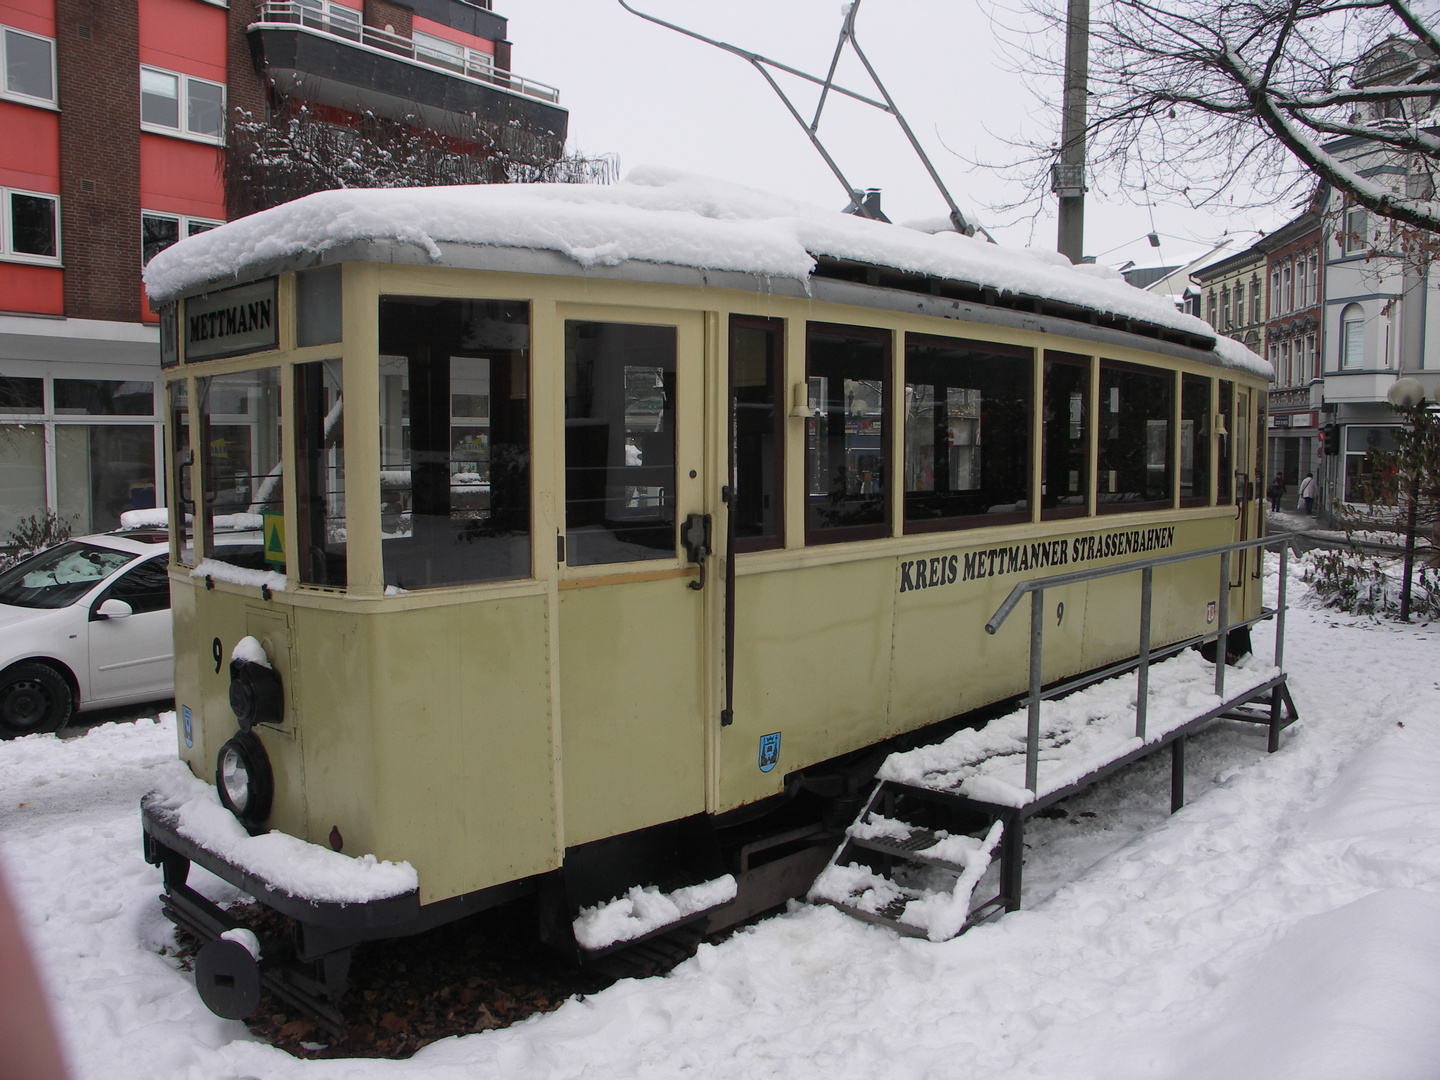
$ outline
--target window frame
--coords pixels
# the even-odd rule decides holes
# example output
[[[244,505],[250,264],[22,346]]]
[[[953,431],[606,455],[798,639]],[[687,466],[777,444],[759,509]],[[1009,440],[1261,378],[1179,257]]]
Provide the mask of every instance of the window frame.
[[[149,264],[145,256],[145,218],[162,219],[177,222],[177,242],[225,224],[223,220],[210,219],[197,216],[141,208],[141,227],[140,242],[141,264],[142,269]],[[207,226],[197,232],[190,227],[197,224]],[[173,244],[154,253],[157,255]]]
[[[776,534],[735,538],[733,551],[737,554],[785,548],[787,535],[786,492],[786,448],[788,427],[787,384],[785,375],[787,320],[731,313],[729,318],[727,348],[733,351],[734,331],[738,328],[772,332],[776,335],[775,378],[776,393],[774,427],[776,446],[774,469]],[[733,355],[727,355],[727,408],[728,412],[727,449],[733,437],[735,418],[735,396]],[[736,490],[734,453],[726,465],[726,474],[732,491]]]
[[[1345,210],[1341,237],[1342,253],[1347,256],[1361,254],[1365,251],[1368,243],[1368,213],[1364,207],[1352,206]]]
[[[1364,330],[1366,319],[1364,307],[1356,302],[1344,306],[1339,314],[1338,351],[1339,369],[1344,370],[1362,370],[1365,365],[1365,335]],[[1358,358],[1352,358],[1350,333],[1348,328],[1352,325],[1358,325],[1360,329],[1360,346]],[[1360,317],[1347,319],[1347,313],[1357,312]]]
[[[142,79],[145,71],[177,78],[177,127],[171,127],[143,119],[143,91],[141,97],[140,130],[150,133],[218,146],[226,146],[226,128],[228,89],[225,83],[149,64],[139,64]],[[192,131],[189,127],[190,83],[199,83],[220,89],[220,130],[218,135]]]
[[[1097,516],[1174,509],[1178,496],[1179,484],[1178,479],[1177,426],[1179,415],[1179,384],[1176,370],[1132,362],[1115,360],[1101,355],[1097,377],[1098,403],[1095,420],[1097,439],[1095,478],[1095,509]],[[1104,443],[1103,416],[1105,405],[1105,376],[1107,371],[1158,379],[1168,384],[1170,401],[1163,415],[1167,429],[1164,441],[1166,460],[1164,468],[1166,494],[1156,499],[1141,498],[1132,502],[1106,502],[1101,499],[1101,476],[1103,472],[1105,447]],[[1148,425],[1153,418],[1146,416],[1147,434],[1146,451],[1148,455]]]
[[[0,98],[22,104],[58,111],[58,91],[57,48],[55,38],[33,33],[8,24],[0,23]],[[48,43],[49,48],[51,97],[43,98],[8,89],[9,61],[4,39],[6,33],[11,33]]]
[[[12,187],[0,187],[0,261],[59,267],[63,266],[62,226],[60,198],[59,194]],[[18,195],[49,200],[54,208],[54,222],[55,256],[37,255],[14,251],[13,233],[14,229],[12,199],[13,195]]]

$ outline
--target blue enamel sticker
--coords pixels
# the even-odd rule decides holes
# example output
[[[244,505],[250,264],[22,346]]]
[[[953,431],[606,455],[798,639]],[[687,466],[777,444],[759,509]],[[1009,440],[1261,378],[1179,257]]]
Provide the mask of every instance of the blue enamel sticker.
[[[191,708],[182,704],[181,709],[182,732],[187,748],[193,747],[193,721]]]
[[[760,771],[767,773],[773,770],[778,762],[782,734],[778,732],[761,736],[759,743],[759,767]]]

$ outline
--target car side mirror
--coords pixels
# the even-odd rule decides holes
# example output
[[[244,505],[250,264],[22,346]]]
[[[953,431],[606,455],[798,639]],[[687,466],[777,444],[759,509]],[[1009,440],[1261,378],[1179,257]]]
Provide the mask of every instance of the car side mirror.
[[[103,601],[92,613],[92,621],[101,621],[111,619],[117,619],[129,617],[133,613],[130,605],[124,601],[117,599],[111,598]]]

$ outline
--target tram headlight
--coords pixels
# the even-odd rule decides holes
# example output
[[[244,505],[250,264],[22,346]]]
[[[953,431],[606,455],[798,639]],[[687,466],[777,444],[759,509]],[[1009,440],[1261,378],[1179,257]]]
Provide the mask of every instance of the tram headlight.
[[[249,731],[256,723],[279,724],[284,720],[284,695],[280,677],[271,667],[248,660],[232,660],[230,666],[229,702],[242,731]]]
[[[252,732],[240,732],[223,745],[217,758],[216,785],[220,800],[248,829],[256,826],[268,817],[273,797],[273,776],[267,755],[259,739]]]

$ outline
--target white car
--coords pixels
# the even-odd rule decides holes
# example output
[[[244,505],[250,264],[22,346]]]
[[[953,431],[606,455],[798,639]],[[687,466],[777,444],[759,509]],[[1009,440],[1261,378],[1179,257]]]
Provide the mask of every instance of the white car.
[[[168,572],[168,539],[164,529],[142,528],[70,540],[37,554],[0,575],[0,739],[59,729],[74,712],[173,697],[173,649]]]

